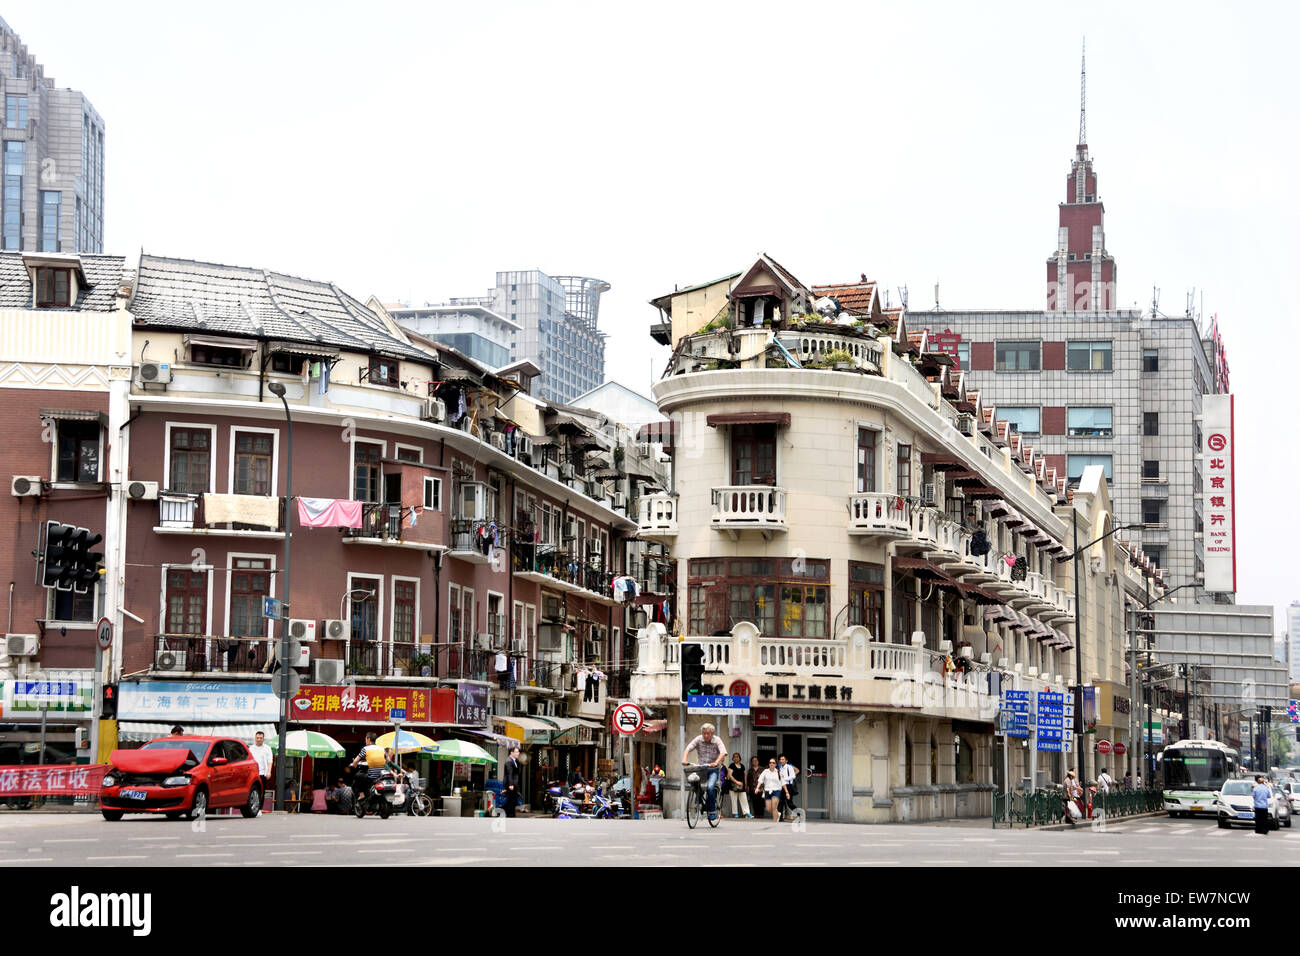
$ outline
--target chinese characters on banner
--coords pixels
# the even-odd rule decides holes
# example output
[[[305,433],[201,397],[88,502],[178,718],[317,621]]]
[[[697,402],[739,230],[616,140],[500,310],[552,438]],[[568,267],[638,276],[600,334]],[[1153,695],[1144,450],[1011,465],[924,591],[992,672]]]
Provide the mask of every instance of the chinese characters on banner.
[[[1236,578],[1234,472],[1233,395],[1206,395],[1203,400],[1203,425],[1202,438],[1205,589],[1214,592],[1236,592]]]
[[[483,727],[488,724],[491,713],[489,701],[489,690],[487,686],[478,684],[460,683],[456,689],[456,724]]]
[[[406,688],[354,686],[303,686],[290,705],[290,721],[306,722],[316,719],[333,721],[386,723],[390,721],[389,712],[394,709],[405,709],[404,724],[452,723],[455,715],[455,691],[449,688]]]
[[[0,797],[22,795],[67,796],[99,793],[104,775],[110,769],[109,765],[27,765],[23,766],[0,766]]]

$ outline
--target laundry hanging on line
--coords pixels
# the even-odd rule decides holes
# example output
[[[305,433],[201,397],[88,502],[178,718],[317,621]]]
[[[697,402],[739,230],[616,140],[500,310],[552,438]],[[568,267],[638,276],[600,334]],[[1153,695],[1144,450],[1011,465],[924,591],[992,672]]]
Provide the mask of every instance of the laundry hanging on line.
[[[342,528],[358,529],[362,527],[362,517],[363,503],[355,500],[298,497],[298,514],[300,523],[303,527]]]

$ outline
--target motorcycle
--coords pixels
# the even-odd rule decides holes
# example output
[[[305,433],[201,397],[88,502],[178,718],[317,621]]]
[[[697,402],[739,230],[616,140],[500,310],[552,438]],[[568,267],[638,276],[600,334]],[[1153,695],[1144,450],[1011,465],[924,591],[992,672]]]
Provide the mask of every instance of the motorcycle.
[[[399,784],[395,776],[387,770],[379,778],[371,782],[369,788],[363,793],[358,794],[354,802],[354,812],[358,819],[362,819],[370,812],[375,812],[383,819],[388,819],[394,808],[405,804],[405,793],[399,794]]]

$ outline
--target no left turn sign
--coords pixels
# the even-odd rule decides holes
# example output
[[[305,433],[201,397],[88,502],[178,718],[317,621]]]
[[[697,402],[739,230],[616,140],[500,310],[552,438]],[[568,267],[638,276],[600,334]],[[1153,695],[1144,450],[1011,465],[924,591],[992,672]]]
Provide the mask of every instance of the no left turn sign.
[[[614,712],[612,719],[613,729],[621,734],[632,735],[638,732],[644,724],[644,714],[640,707],[631,703],[623,703],[618,706]]]

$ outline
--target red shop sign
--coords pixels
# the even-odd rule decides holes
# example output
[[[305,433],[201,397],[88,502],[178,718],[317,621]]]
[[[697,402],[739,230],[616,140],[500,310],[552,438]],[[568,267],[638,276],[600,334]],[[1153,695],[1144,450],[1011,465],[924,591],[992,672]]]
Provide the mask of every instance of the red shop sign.
[[[752,709],[753,725],[756,727],[770,727],[775,726],[776,722],[774,708],[761,707],[757,707]]]
[[[728,696],[737,697],[751,697],[751,691],[750,685],[744,680],[735,680],[730,684]]]
[[[24,765],[20,766],[0,766],[0,796],[15,795],[65,795],[96,794],[100,792],[102,779],[109,769],[109,765]]]
[[[397,709],[407,711],[403,724],[455,723],[456,692],[450,688],[409,688],[374,686],[304,686],[290,704],[290,718],[298,722],[309,722],[313,720],[358,723],[391,723],[390,711]]]

